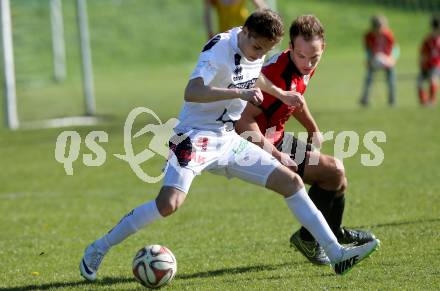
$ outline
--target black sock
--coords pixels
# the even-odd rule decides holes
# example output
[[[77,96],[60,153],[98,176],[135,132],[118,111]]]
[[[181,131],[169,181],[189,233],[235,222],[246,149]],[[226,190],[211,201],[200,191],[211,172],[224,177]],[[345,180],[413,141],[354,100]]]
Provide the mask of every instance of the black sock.
[[[330,214],[328,218],[326,218],[330,227],[336,236],[336,237],[340,237],[343,233],[342,232],[341,227],[345,205],[345,195],[341,195],[343,196],[335,197],[333,200],[333,205]]]
[[[316,207],[320,210],[326,220],[328,221],[333,207],[333,200],[337,191],[330,191],[320,188],[317,184],[313,184],[309,190],[308,194],[311,199],[314,203]],[[314,238],[306,228],[301,227],[300,231],[300,235],[301,239],[308,241],[316,240]]]

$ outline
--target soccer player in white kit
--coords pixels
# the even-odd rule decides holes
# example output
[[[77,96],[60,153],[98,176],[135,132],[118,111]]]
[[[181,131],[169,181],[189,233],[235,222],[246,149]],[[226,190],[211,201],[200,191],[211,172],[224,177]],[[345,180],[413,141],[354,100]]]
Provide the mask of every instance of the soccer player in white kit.
[[[176,135],[170,141],[170,156],[166,167],[163,185],[156,199],[139,206],[123,217],[117,225],[105,235],[88,246],[80,263],[80,274],[88,280],[93,281],[103,258],[110,248],[145,226],[160,218],[169,216],[181,206],[186,197],[194,177],[203,171],[209,171],[229,177],[236,177],[254,184],[260,185],[279,193],[284,197],[289,209],[302,225],[309,230],[326,252],[336,273],[343,274],[376,249],[379,244],[378,239],[358,247],[347,248],[340,245],[321,213],[310,199],[299,176],[259,147],[236,134],[234,130],[234,122],[238,120],[247,103],[260,104],[263,98],[260,88],[254,88],[255,84],[275,96],[288,96],[290,92],[285,92],[275,87],[260,74],[265,54],[280,41],[284,32],[282,21],[279,15],[268,9],[257,11],[250,15],[243,26],[217,35],[208,42],[203,49],[185,90],[185,102],[179,117],[180,122],[175,128]],[[292,100],[301,106],[302,100]],[[286,166],[295,167],[294,163]]]

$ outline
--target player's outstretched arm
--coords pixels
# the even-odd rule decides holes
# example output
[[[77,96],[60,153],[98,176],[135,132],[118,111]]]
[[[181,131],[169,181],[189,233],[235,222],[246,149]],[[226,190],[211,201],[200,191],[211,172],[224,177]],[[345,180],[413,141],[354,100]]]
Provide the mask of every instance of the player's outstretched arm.
[[[263,96],[260,89],[256,88],[250,89],[224,88],[212,87],[208,85],[205,85],[203,79],[199,77],[200,78],[191,79],[186,86],[184,99],[188,102],[203,103],[207,103],[216,101],[232,99],[239,98],[243,100],[247,101],[253,104],[259,104],[263,101]]]
[[[263,135],[257,123],[256,118],[262,112],[260,108],[251,104],[248,104],[242,114],[240,120],[236,121],[235,128],[236,132],[248,140],[257,145],[272,155],[283,164],[288,167],[292,169],[293,171],[297,171],[297,166],[295,162],[291,159],[289,155],[279,151],[267,137]]]
[[[315,146],[319,148],[321,146],[322,140],[322,136],[320,132],[319,128],[310,111],[308,107],[306,102],[304,102],[304,105],[301,111],[299,110],[294,111],[292,115],[293,115],[298,122],[307,130],[308,134],[308,139],[311,143],[312,140]]]
[[[256,117],[262,112],[261,109],[249,103],[244,110],[239,121],[236,122],[235,127],[236,132],[243,137],[259,146],[268,150],[268,152],[272,153],[272,151],[276,149],[271,142],[266,139],[259,128],[258,123],[257,125]]]
[[[284,103],[290,106],[294,106],[299,109],[303,106],[304,102],[304,98],[301,94],[294,91],[285,91],[275,85],[262,73],[261,73],[255,85],[263,91],[275,97],[280,100]]]

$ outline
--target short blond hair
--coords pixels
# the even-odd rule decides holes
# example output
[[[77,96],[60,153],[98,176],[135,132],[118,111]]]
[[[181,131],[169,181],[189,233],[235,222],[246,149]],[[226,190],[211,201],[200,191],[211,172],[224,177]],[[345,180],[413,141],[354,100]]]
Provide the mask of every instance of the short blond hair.
[[[371,19],[371,24],[373,29],[378,29],[382,27],[386,27],[388,26],[388,22],[386,17],[383,15],[373,15]]]

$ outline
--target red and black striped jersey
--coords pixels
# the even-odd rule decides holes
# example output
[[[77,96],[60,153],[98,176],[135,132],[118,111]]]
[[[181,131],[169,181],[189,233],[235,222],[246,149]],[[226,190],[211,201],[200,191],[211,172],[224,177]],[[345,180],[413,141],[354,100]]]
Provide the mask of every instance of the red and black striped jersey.
[[[426,69],[439,68],[440,66],[440,35],[432,34],[431,34],[423,41],[421,49],[422,63],[421,62],[422,69]]]
[[[377,53],[383,53],[389,57],[392,53],[393,48],[395,41],[394,36],[391,30],[387,29],[384,29],[378,33],[370,31],[365,34],[364,39],[365,46],[373,55]]]
[[[310,78],[314,74],[314,70],[308,75],[302,75],[291,59],[289,53],[289,49],[272,57],[267,64],[263,67],[262,72],[274,85],[286,91],[291,91],[293,90],[303,95],[305,91]],[[295,110],[295,106],[288,106],[275,97],[263,91],[264,99],[261,105],[259,106],[262,111],[263,112],[256,117],[256,120],[261,131],[273,144],[277,144],[283,138],[284,132],[285,124]],[[267,129],[276,128],[273,136],[266,135]]]

